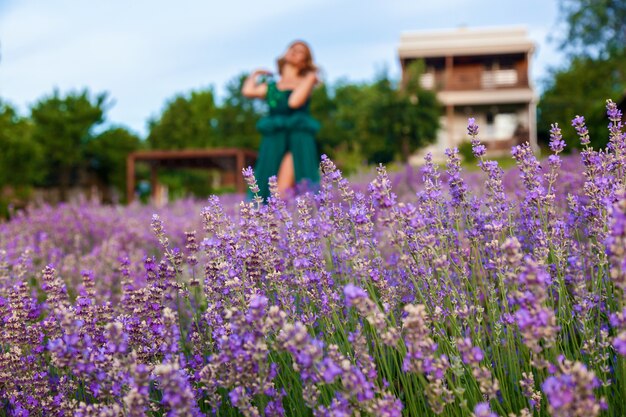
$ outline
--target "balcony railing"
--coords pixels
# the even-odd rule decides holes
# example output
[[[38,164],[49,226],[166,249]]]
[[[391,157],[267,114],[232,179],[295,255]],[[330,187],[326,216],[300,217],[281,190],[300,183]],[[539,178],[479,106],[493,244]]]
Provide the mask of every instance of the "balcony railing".
[[[524,72],[513,69],[506,69],[488,70],[481,68],[467,68],[459,67],[451,70],[447,78],[445,71],[429,72],[422,75],[420,83],[423,88],[441,91],[484,90],[512,88],[528,87],[528,75]]]

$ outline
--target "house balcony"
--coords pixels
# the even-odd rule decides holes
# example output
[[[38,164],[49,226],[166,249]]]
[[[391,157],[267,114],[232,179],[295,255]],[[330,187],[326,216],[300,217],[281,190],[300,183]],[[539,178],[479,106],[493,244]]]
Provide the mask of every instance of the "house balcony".
[[[421,86],[426,89],[435,90],[440,92],[445,91],[467,91],[509,89],[530,88],[527,72],[518,70],[514,68],[508,69],[496,69],[490,70],[479,67],[456,67],[448,72],[444,71],[430,72],[422,74],[420,81]]]

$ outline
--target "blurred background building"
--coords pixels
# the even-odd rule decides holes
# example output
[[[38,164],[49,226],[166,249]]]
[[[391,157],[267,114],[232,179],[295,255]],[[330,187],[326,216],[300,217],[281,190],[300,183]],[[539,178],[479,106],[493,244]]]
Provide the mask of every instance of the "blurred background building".
[[[463,28],[448,30],[407,32],[401,35],[398,53],[403,73],[403,81],[407,74],[406,69],[411,62],[422,59],[424,63],[424,72],[421,76],[420,83],[422,87],[436,91],[438,99],[444,106],[444,114],[441,119],[441,126],[436,142],[421,152],[432,152],[434,157],[441,157],[446,149],[458,146],[467,139],[466,129],[468,117],[474,117],[480,127],[480,138],[492,155],[509,152],[512,146],[527,141],[536,149],[537,145],[536,122],[536,111],[537,97],[529,76],[530,61],[535,46],[524,27],[504,27],[500,28]]]

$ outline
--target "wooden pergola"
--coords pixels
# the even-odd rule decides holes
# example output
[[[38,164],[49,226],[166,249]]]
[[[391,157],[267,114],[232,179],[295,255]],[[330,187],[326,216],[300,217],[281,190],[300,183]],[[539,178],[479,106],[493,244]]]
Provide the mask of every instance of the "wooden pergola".
[[[153,196],[157,188],[159,168],[190,168],[215,169],[224,173],[226,178],[235,183],[236,191],[244,194],[247,188],[242,175],[242,170],[248,166],[253,166],[256,160],[257,153],[251,150],[235,148],[221,148],[219,149],[196,149],[140,151],[134,152],[128,155],[126,163],[127,197],[129,203],[133,202],[135,187],[135,166],[137,162],[143,162],[149,164],[151,169],[151,192]]]

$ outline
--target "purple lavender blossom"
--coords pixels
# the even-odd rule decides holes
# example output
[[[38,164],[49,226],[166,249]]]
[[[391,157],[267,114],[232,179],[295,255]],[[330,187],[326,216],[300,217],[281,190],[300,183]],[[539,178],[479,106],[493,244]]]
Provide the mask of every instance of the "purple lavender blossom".
[[[553,376],[547,378],[542,385],[542,388],[548,399],[549,404],[556,409],[560,409],[572,402],[574,398],[576,385],[573,379],[570,375],[564,375],[559,377]]]
[[[620,109],[618,108],[616,103],[609,99],[606,103],[607,115],[610,121],[617,124],[621,119],[622,117],[622,113]]]
[[[490,408],[489,403],[483,402],[481,402],[476,405],[474,409],[474,416],[477,417],[498,417],[497,413],[492,412]]]
[[[322,371],[322,375],[325,382],[330,384],[335,381],[335,379],[343,373],[342,369],[330,358],[325,358],[322,362],[321,367]]]
[[[354,301],[360,298],[367,298],[368,296],[366,291],[359,287],[351,283],[344,286],[344,293],[346,305],[349,307],[353,305]]]
[[[468,118],[467,133],[470,136],[474,137],[478,135],[479,131],[479,127],[476,123],[474,118]]]
[[[243,169],[242,174],[244,178],[244,180],[253,194],[257,194],[261,191],[257,183],[257,181],[254,175],[254,171],[252,167],[248,167]]]
[[[613,340],[612,346],[615,349],[617,353],[623,356],[626,356],[626,331],[621,331]]]
[[[560,157],[565,145],[558,125],[552,125],[549,160],[538,161],[527,144],[513,150],[520,167],[504,172],[497,162],[483,159],[487,148],[478,141],[478,127],[472,118],[467,128],[483,174],[463,173],[457,150],[447,150],[447,172],[440,172],[431,154],[423,168],[389,175],[381,165],[354,186],[328,157],[323,156],[321,191],[296,198],[270,198],[267,205],[239,201],[241,196],[212,197],[206,202],[176,203],[160,208],[135,204],[124,208],[82,203],[31,208],[0,224],[0,333],[4,348],[0,361],[0,399],[10,415],[161,415],[197,415],[199,404],[205,413],[280,416],[285,414],[350,415],[470,414],[493,417],[492,404],[503,415],[595,416],[608,407],[608,414],[619,413],[621,378],[614,365],[626,352],[626,311],[614,310],[624,304],[625,274],[626,199],[619,192],[625,181],[620,113],[607,102],[611,142],[607,149]],[[581,137],[589,137],[582,117],[573,123]],[[551,360],[565,351],[574,361]],[[525,396],[532,410],[518,409]],[[462,407],[459,401],[462,390],[470,394]],[[252,182],[251,168],[241,173]],[[520,375],[520,382],[505,376]]]
[[[551,414],[556,417],[577,416],[598,416],[603,406],[603,400],[598,401],[593,391],[600,386],[599,380],[595,376],[593,372],[588,370],[586,366],[579,362],[573,362],[565,360],[561,357],[558,370],[555,375],[549,377],[542,383],[542,389],[546,396],[548,401],[548,408]]]
[[[562,139],[562,135],[561,130],[557,123],[551,125],[550,134],[550,145],[549,143],[550,148],[553,152],[558,153],[562,152],[565,147],[565,143]]]
[[[473,154],[477,158],[482,158],[486,153],[486,146],[481,144],[479,140],[475,138],[474,137],[471,141]]]
[[[589,145],[590,141],[589,137],[589,133],[585,123],[585,117],[577,115],[572,121],[571,123],[580,138],[582,145]]]

